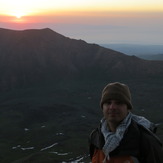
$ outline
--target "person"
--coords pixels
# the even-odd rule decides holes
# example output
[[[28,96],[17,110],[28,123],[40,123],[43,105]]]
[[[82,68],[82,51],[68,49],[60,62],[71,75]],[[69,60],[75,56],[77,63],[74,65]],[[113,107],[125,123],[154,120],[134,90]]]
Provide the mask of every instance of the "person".
[[[131,95],[128,85],[118,82],[110,83],[103,89],[100,104],[103,113],[103,117],[101,121],[99,126],[91,132],[89,139],[89,148],[90,156],[92,163],[163,163],[163,158],[162,160],[163,154],[162,145],[160,141],[156,135],[153,131],[155,131],[155,125],[144,117],[135,115],[131,112],[133,108],[131,101]]]

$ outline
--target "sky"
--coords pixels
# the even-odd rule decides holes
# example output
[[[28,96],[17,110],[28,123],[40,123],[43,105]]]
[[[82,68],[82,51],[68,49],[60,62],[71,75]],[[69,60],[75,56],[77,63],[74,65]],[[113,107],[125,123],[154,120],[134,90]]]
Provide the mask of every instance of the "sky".
[[[17,30],[49,28],[67,37],[84,40],[89,43],[106,44],[146,44],[163,45],[163,0],[0,0],[0,28],[4,28]]]

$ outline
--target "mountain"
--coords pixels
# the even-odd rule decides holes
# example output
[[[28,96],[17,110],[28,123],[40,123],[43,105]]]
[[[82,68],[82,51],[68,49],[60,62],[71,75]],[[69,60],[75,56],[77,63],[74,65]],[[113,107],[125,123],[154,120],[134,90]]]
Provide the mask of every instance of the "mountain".
[[[163,89],[162,85],[163,79],[163,61],[148,61],[134,56],[130,56],[111,49],[105,48],[96,44],[91,44],[81,40],[77,40],[66,37],[47,28],[38,30],[34,29],[19,31],[4,29],[0,29],[0,124],[0,162],[3,163],[13,162],[17,163],[34,162],[67,162],[79,160],[83,162],[89,162],[88,149],[88,136],[91,130],[98,124],[101,117],[101,110],[99,106],[101,91],[108,82],[119,81],[128,84],[131,90],[132,95],[133,111],[144,116],[157,123],[163,122],[162,116],[163,112],[162,95]],[[159,135],[162,141],[162,128],[159,131]]]
[[[0,74],[1,78],[0,83],[0,89],[5,90],[12,89],[16,87],[22,88],[28,86],[32,84],[38,84],[38,81],[44,83],[48,81],[58,81],[58,79],[80,77],[82,73],[83,76],[91,77],[95,75],[100,77],[104,75],[112,74],[123,75],[127,76],[132,74],[140,76],[149,75],[155,74],[163,72],[163,66],[162,62],[145,61],[133,56],[128,56],[119,52],[110,49],[104,48],[98,45],[93,44],[89,44],[84,41],[80,40],[71,39],[55,32],[47,28],[48,29],[36,30],[31,30],[17,31],[5,29],[0,29],[0,68],[1,70]]]
[[[113,50],[119,51],[128,55],[142,56],[144,57],[153,56],[153,59],[155,59],[154,56],[160,54],[162,54],[163,52],[163,45],[147,45],[131,44],[101,44],[101,46],[108,48],[115,49]],[[158,59],[157,57],[156,59]]]
[[[157,54],[153,55],[137,55],[137,57],[148,60],[163,60],[163,54]]]

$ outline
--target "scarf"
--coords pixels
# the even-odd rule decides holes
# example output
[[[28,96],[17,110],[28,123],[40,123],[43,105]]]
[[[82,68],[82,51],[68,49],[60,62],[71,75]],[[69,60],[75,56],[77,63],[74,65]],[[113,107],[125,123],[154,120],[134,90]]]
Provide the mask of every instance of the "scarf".
[[[131,120],[135,120],[134,121],[148,129],[153,129],[154,124],[150,122],[150,121],[145,118],[144,117],[135,115],[130,112],[129,112],[125,119],[121,122],[119,126],[117,127],[116,132],[113,132],[109,131],[106,120],[103,118],[101,121],[102,124],[101,129],[102,134],[104,135],[105,143],[103,147],[103,151],[105,155],[105,157],[104,162],[110,159],[109,154],[112,151],[117,147],[119,146],[120,142],[121,141],[123,137],[125,132],[129,126],[131,122]]]

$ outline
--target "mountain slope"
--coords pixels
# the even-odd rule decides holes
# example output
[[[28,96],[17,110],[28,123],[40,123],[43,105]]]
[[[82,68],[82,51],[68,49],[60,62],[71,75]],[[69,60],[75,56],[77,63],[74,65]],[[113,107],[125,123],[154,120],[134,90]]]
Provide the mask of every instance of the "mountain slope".
[[[4,29],[0,29],[0,73],[1,77],[0,84],[0,89],[6,90],[17,87],[22,87],[29,86],[36,83],[44,83],[50,80],[58,81],[59,79],[66,78],[73,78],[83,76],[90,77],[94,76],[93,70],[97,76],[104,75],[117,73],[117,75],[125,76],[130,75],[150,75],[157,74],[163,72],[163,66],[162,62],[145,61],[133,56],[128,56],[124,54],[108,49],[99,46],[94,44],[89,44],[84,41],[80,40],[71,39],[55,32],[47,28],[48,29],[36,30],[31,30],[17,31]]]
[[[79,160],[83,162],[90,162],[88,154],[88,136],[91,130],[98,124],[101,117],[101,110],[99,106],[101,91],[108,82],[115,81],[123,82],[129,85],[131,90],[133,99],[132,102],[134,107],[133,111],[145,116],[157,123],[163,121],[162,116],[162,95],[163,89],[162,85],[163,79],[163,62],[159,61],[147,61],[133,56],[129,56],[100,46],[95,44],[89,44],[81,40],[70,39],[49,29],[16,31],[5,29],[0,29],[0,123],[0,163],[14,162],[51,162],[67,162]],[[159,135],[162,141],[162,127],[159,131]]]
[[[163,60],[163,54],[156,54],[154,55],[137,55],[138,57],[143,59],[150,60]]]

